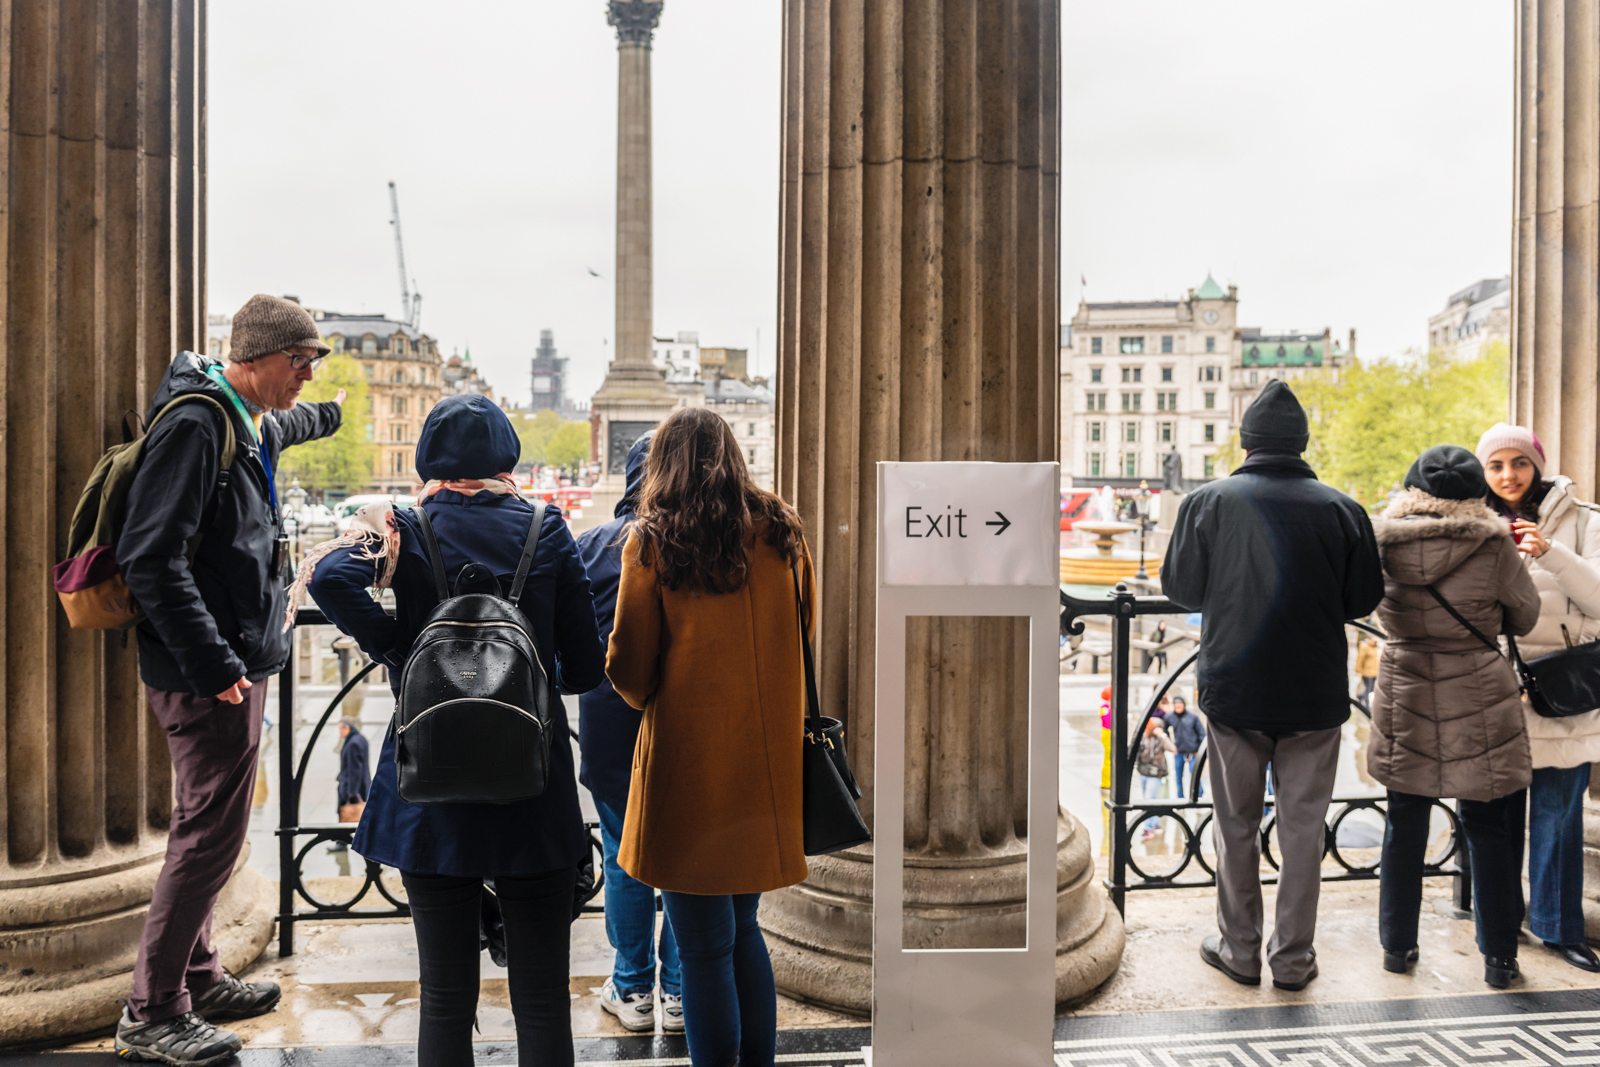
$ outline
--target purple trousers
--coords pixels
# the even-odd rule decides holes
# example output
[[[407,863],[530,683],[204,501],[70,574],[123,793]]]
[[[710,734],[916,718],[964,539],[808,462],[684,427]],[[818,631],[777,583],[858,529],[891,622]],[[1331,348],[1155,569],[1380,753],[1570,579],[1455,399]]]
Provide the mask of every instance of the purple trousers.
[[[154,714],[166,733],[174,771],[174,803],[164,864],[155,886],[140,945],[128,1007],[135,1020],[158,1021],[190,1011],[192,997],[221,978],[221,963],[211,941],[212,910],[230,876],[247,835],[267,686],[265,679],[244,692],[245,700],[236,706],[207,696],[145,688]]]

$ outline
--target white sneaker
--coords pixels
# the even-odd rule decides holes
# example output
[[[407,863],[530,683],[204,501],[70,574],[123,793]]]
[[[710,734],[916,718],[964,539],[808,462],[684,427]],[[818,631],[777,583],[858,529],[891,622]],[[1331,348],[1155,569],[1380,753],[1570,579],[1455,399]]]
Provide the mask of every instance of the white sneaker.
[[[681,996],[667,994],[663,991],[659,994],[662,1010],[661,1028],[664,1032],[673,1033],[681,1033],[685,1028]]]
[[[623,1027],[631,1032],[650,1031],[655,1030],[655,997],[653,992],[631,994],[625,997],[619,995],[612,978],[608,978],[600,992],[600,1001],[603,1009],[617,1018]]]

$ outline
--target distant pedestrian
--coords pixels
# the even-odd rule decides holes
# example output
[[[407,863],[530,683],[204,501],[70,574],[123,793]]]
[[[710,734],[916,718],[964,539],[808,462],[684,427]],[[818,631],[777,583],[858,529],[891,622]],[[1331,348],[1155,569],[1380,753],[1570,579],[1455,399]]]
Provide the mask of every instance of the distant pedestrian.
[[[1378,639],[1370,635],[1363,635],[1357,645],[1355,664],[1355,672],[1359,680],[1357,699],[1370,716],[1371,710],[1371,696],[1376,684],[1379,667],[1380,652]]]
[[[1197,714],[1189,711],[1185,699],[1180,695],[1173,695],[1172,700],[1172,711],[1167,717],[1167,729],[1175,747],[1175,775],[1178,798],[1185,798],[1185,788],[1201,747],[1205,742],[1207,734],[1205,726]],[[1199,799],[1203,794],[1203,782],[1197,780],[1194,785],[1194,799]]]
[[[1405,491],[1396,497],[1376,523],[1387,589],[1379,613],[1387,636],[1373,706],[1373,742],[1368,753],[1368,770],[1388,791],[1387,823],[1381,860],[1379,932],[1386,970],[1403,974],[1418,957],[1418,927],[1430,817],[1436,799],[1456,798],[1470,858],[1478,945],[1485,958],[1485,982],[1502,990],[1518,975],[1518,933],[1524,913],[1521,878],[1527,789],[1533,773],[1517,675],[1494,642],[1503,633],[1526,635],[1539,619],[1539,595],[1512,541],[1510,527],[1484,505],[1486,486],[1481,465],[1467,449],[1446,445],[1424,451],[1404,478]]]
[[[628,803],[633,760],[643,715],[625,702],[608,680],[580,698],[579,731],[581,756],[580,781],[590,790],[599,819],[603,854],[606,934],[614,952],[613,968],[600,993],[601,1006],[631,1031],[654,1030],[658,1016],[664,1032],[683,1031],[682,978],[676,941],[666,917],[661,919],[659,946],[659,1014],[657,1009],[656,891],[631,877],[617,861]],[[651,435],[638,438],[626,456],[625,491],[612,520],[582,533],[576,543],[590,580],[602,641],[608,640],[613,627],[622,562],[622,544],[637,509],[643,485]]]
[[[204,1020],[247,1018],[274,1009],[281,991],[275,982],[244,983],[224,970],[211,936],[212,911],[247,838],[268,680],[289,661],[290,635],[283,632],[287,544],[276,491],[276,461],[284,448],[333,435],[341,424],[343,390],[328,403],[298,403],[299,394],[329,351],[312,316],[294,301],[257,294],[232,318],[231,355],[226,362],[189,352],[177,353],[152,394],[141,465],[129,488],[116,555],[129,592],[145,613],[137,628],[138,664],[151,712],[163,731],[172,761],[173,808],[163,864],[144,923],[130,994],[116,1030],[115,1049],[122,1058],[205,1064],[241,1049],[241,1038]],[[230,470],[219,470],[227,420],[236,449]],[[215,403],[188,402],[155,422],[170,400],[195,393]]]
[[[1534,658],[1600,637],[1600,517],[1593,504],[1580,500],[1570,478],[1544,475],[1547,464],[1542,445],[1530,429],[1499,423],[1484,434],[1477,447],[1477,457],[1485,465],[1490,507],[1509,523],[1542,602],[1538,623],[1519,645],[1524,658]],[[1557,719],[1540,716],[1524,703],[1533,769],[1529,794],[1530,816],[1528,841],[1529,929],[1570,964],[1586,971],[1600,971],[1600,959],[1586,943],[1584,913],[1584,802],[1589,789],[1592,763],[1600,760],[1600,710]]]
[[[1229,476],[1206,484],[1184,498],[1161,572],[1164,593],[1180,607],[1204,614],[1198,669],[1198,699],[1210,723],[1209,764],[1214,805],[1220,936],[1203,939],[1201,958],[1239,983],[1260,984],[1262,919],[1260,832],[1268,764],[1275,769],[1280,866],[1274,931],[1268,961],[1276,987],[1298,991],[1318,975],[1314,941],[1328,808],[1334,784],[1342,723],[1348,718],[1348,649],[1343,623],[1370,614],[1383,595],[1382,577],[1370,521],[1356,501],[1320,483],[1301,455],[1310,441],[1307,416],[1290,387],[1272,379],[1240,422],[1246,460]]]
[[[785,501],[755,486],[728,422],[705,408],[680,408],[661,423],[652,439],[639,508],[625,543],[606,671],[619,696],[645,713],[633,764],[618,862],[633,878],[663,890],[666,912],[680,951],[687,1046],[694,1067],[772,1067],[776,1042],[776,994],[770,959],[756,916],[761,893],[796,884],[807,876],[802,826],[803,641],[809,641],[817,616],[813,571],[799,516]]]
[[[359,720],[351,716],[345,716],[340,719],[335,751],[341,758],[337,785],[338,803],[338,819],[340,823],[359,823],[366,804],[371,776],[368,741],[360,731]],[[336,841],[329,847],[331,852],[346,852],[349,846],[343,841]]]
[[[1168,669],[1168,654],[1164,646],[1169,638],[1166,621],[1164,619],[1159,621],[1150,639],[1157,647],[1151,651],[1151,670],[1155,673],[1165,673]]]
[[[1137,750],[1136,767],[1140,780],[1141,796],[1148,801],[1161,798],[1163,785],[1170,774],[1167,759],[1168,754],[1177,751],[1167,735],[1161,717],[1151,716]],[[1150,817],[1144,824],[1144,839],[1148,840],[1156,836],[1160,828],[1160,817]]]
[[[564,703],[552,692],[549,707],[552,743],[543,793],[507,803],[411,802],[400,795],[396,730],[390,729],[382,745],[367,805],[352,846],[359,855],[398,870],[409,901],[420,969],[420,1026],[416,1058],[420,1067],[471,1067],[480,988],[479,928],[485,879],[493,879],[504,922],[510,998],[521,1064],[573,1064],[569,982],[570,941],[578,866],[589,853],[578,796]],[[430,410],[417,439],[414,470],[426,481],[418,497],[437,540],[439,565],[457,591],[509,595],[534,523],[539,523],[536,548],[518,604],[552,688],[582,693],[600,684],[604,663],[587,576],[559,507],[525,500],[512,475],[521,447],[507,414],[481,394],[447,396]],[[397,699],[409,651],[441,600],[420,521],[413,510],[384,507],[370,524],[313,550],[301,570],[319,607],[373,659],[385,664]],[[373,586],[393,589],[395,614],[390,617],[368,591]],[[461,758],[471,762],[481,738],[461,739]],[[521,654],[502,641],[500,655]]]

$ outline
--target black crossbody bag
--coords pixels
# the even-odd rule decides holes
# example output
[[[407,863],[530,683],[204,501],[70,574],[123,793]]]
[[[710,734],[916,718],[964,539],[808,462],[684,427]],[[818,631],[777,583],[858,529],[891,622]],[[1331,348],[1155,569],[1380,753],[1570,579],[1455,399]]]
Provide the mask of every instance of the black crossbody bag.
[[[1512,663],[1520,680],[1522,689],[1536,713],[1546,718],[1562,718],[1584,714],[1600,706],[1600,642],[1593,642],[1556,651],[1530,661],[1523,661],[1513,636],[1506,635]],[[1448,602],[1433,585],[1428,585],[1426,590],[1460,625],[1497,654],[1501,654],[1499,646],[1475,627]]]
[[[803,760],[803,850],[809,856],[831,853],[866,843],[872,839],[855,802],[862,794],[850,769],[846,753],[842,721],[821,715],[811,644],[808,635],[809,627],[796,566],[791,564],[804,664],[808,711],[804,729]]]

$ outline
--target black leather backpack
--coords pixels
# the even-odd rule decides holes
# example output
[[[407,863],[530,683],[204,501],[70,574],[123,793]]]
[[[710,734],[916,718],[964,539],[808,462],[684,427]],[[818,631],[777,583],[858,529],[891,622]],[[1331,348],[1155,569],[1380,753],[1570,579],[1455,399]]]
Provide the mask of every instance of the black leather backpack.
[[[541,795],[548,780],[551,739],[551,683],[528,622],[517,605],[534,558],[544,517],[544,507],[538,504],[508,598],[500,596],[498,581],[490,574],[496,593],[460,593],[462,579],[470,570],[487,571],[480,564],[468,563],[457,576],[455,595],[450,596],[438,543],[422,505],[414,506],[440,601],[421,629],[404,666],[395,723],[398,790],[404,800],[415,803],[508,803]]]

